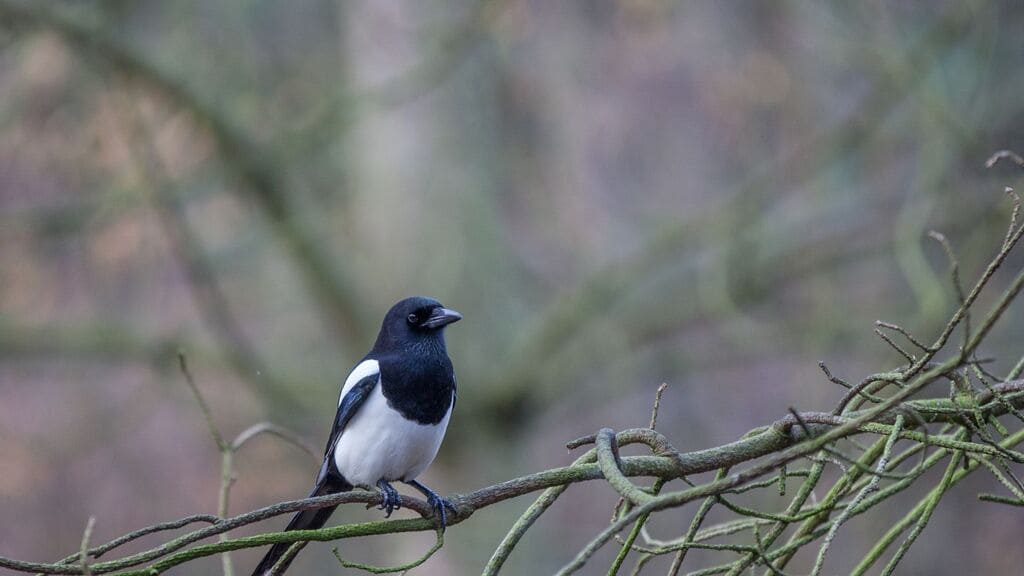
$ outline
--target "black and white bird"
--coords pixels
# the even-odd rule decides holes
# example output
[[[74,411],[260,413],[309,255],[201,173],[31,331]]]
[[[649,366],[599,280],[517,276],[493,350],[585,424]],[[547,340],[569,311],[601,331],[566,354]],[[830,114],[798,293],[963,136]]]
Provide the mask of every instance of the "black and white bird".
[[[456,398],[456,380],[444,339],[444,327],[463,318],[459,313],[444,307],[436,299],[412,296],[397,303],[386,314],[373,348],[353,369],[343,385],[334,424],[327,443],[324,460],[310,496],[319,496],[350,490],[355,486],[380,488],[382,498],[381,507],[389,515],[401,506],[401,497],[390,482],[401,481],[419,490],[434,509],[443,529],[447,523],[447,509],[455,510],[452,504],[416,479],[434,460],[444,436]],[[292,519],[285,530],[315,529],[324,525],[336,507],[298,512]],[[289,548],[288,542],[273,545],[254,571],[253,576],[266,576]],[[280,568],[279,574],[287,567],[288,559]]]

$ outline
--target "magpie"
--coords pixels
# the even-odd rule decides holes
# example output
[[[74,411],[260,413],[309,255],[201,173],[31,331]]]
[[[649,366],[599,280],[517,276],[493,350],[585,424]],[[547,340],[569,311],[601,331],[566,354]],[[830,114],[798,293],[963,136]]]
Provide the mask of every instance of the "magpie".
[[[333,426],[326,446],[324,459],[310,497],[352,490],[354,486],[379,488],[386,517],[401,506],[401,497],[391,483],[400,480],[421,492],[433,508],[443,530],[447,524],[447,509],[455,510],[453,504],[416,479],[434,460],[443,438],[456,400],[456,382],[453,366],[446,349],[444,327],[463,318],[458,312],[446,308],[433,298],[418,296],[399,301],[387,312],[372,350],[352,369],[343,385]],[[290,521],[285,530],[315,529],[323,526],[337,506],[298,512]],[[290,543],[277,543],[271,548],[253,572],[253,576],[267,576],[289,547]],[[280,567],[279,573],[283,573],[291,559]]]

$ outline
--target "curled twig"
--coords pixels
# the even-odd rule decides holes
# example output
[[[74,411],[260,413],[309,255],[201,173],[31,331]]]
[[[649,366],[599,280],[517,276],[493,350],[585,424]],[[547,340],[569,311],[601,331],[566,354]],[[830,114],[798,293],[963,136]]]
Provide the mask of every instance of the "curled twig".
[[[993,154],[986,160],[985,165],[986,168],[992,168],[1001,160],[1008,159],[1024,169],[1024,159],[1020,155],[1013,151],[1004,149],[998,151]]]
[[[621,464],[618,453],[618,447],[615,432],[608,428],[602,428],[596,436],[596,447],[598,464],[605,478],[620,494],[624,498],[634,505],[639,505],[650,502],[653,497],[630,482],[622,473],[620,468]]]
[[[356,569],[375,574],[388,574],[408,571],[421,565],[431,558],[444,544],[444,532],[437,529],[435,543],[420,557],[407,563],[390,567],[384,567],[349,561],[344,559],[336,547],[331,551],[343,567]]]

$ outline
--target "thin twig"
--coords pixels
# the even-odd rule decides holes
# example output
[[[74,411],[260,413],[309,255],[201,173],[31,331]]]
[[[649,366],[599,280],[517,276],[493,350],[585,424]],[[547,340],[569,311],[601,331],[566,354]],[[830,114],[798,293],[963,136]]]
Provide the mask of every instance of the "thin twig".
[[[818,576],[823,568],[826,555],[840,527],[851,517],[853,508],[861,502],[870,494],[876,491],[882,478],[881,474],[885,472],[887,464],[903,426],[903,416],[899,415],[877,463],[876,474],[871,477],[871,481],[858,492],[851,502],[836,519],[832,524],[820,548],[811,572],[812,576]]]
[[[915,362],[916,358],[897,344],[893,339],[879,329],[877,327],[873,332],[898,353],[906,359],[911,364]]]
[[[936,231],[929,231],[928,236],[938,242],[942,247],[945,252],[950,264],[950,277],[959,305],[963,308],[966,300],[959,272],[960,265],[951,245],[945,235]],[[969,308],[964,311],[963,323],[964,329],[963,334],[963,346],[965,347],[970,338],[970,314]],[[1013,220],[1011,220],[1011,224],[1008,228],[1007,236],[1007,240],[1004,240],[1003,246],[1005,247],[1013,227]]]
[[[1024,159],[1018,154],[1010,150],[1000,150],[991,155],[985,162],[985,168],[993,168],[1000,160],[1008,159],[1024,169]]]
[[[223,438],[215,423],[210,409],[198,387],[189,369],[185,352],[179,351],[177,357],[180,370],[201,411],[209,433],[220,451],[230,450],[230,447]]]
[[[663,394],[668,386],[666,382],[659,385],[656,391],[654,403],[652,409],[649,427],[651,430],[656,429],[658,415],[660,404]]]
[[[440,529],[436,531],[436,539],[434,544],[423,555],[416,559],[407,563],[390,567],[384,567],[349,561],[344,559],[336,547],[332,549],[332,552],[342,566],[348,568],[352,568],[375,574],[388,574],[408,571],[421,565],[431,558],[444,544],[444,532]]]
[[[92,573],[89,567],[88,556],[89,543],[95,524],[95,516],[90,516],[85,527],[81,541],[79,553],[79,561],[83,576],[92,576]]]
[[[918,517],[913,529],[905,541],[901,544],[896,553],[882,572],[882,576],[890,576],[895,570],[897,565],[926,526],[933,512],[942,497],[951,485],[958,469],[962,454],[957,451],[952,457],[944,475],[939,484],[928,497],[926,506]]]
[[[930,347],[924,344],[915,337],[907,330],[899,325],[879,320],[875,322],[876,327],[892,330],[902,335],[916,347],[923,351],[930,351]]]
[[[300,449],[307,454],[318,464],[322,461],[322,456],[318,454],[316,449],[303,438],[297,434],[285,428],[269,422],[260,422],[247,428],[237,435],[231,444],[231,451],[236,452],[243,446],[254,438],[262,434],[266,434],[274,436]]]

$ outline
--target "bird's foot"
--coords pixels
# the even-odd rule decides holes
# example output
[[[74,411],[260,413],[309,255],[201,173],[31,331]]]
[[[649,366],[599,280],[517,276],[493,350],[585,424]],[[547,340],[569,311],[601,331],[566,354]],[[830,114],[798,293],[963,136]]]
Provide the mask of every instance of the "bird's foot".
[[[390,517],[393,511],[401,508],[402,503],[401,496],[395,488],[389,483],[382,479],[377,483],[377,487],[381,490],[382,501],[378,509],[385,511],[385,518]]]
[[[435,514],[439,519],[442,531],[444,531],[448,524],[448,510],[457,514],[457,511],[454,505],[449,499],[433,494],[427,497],[428,504],[434,509]]]
[[[448,510],[455,514],[459,513],[453,503],[448,499],[440,496],[426,485],[414,480],[408,483],[426,496],[428,505],[433,508],[435,516],[438,518],[442,532],[445,530],[448,524]]]

